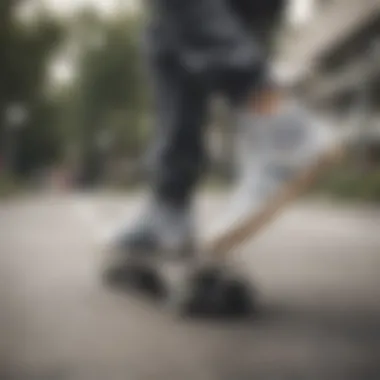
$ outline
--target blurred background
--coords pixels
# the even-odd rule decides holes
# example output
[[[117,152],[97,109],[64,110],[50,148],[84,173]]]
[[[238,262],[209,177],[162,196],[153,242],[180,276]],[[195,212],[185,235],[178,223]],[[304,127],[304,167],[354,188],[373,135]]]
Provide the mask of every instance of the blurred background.
[[[149,87],[140,50],[140,33],[145,23],[142,0],[0,0],[0,380],[104,380],[187,379],[202,380],[269,379],[378,380],[380,376],[380,207],[380,0],[290,0],[273,41],[274,52],[273,70],[289,91],[339,128],[348,128],[354,124],[361,127],[361,139],[355,143],[344,161],[328,173],[306,199],[299,200],[261,234],[246,244],[236,256],[249,279],[257,286],[260,298],[260,312],[253,321],[236,323],[178,321],[159,311],[156,306],[130,296],[106,291],[100,282],[101,255],[98,244],[117,226],[134,216],[141,205],[144,192],[144,153],[150,138],[153,120]],[[235,157],[234,130],[223,104],[216,102],[208,130],[210,167],[197,203],[197,226],[202,237],[225,208],[225,190],[232,181]]]
[[[1,7],[1,42],[0,163],[0,179],[3,194],[21,188],[38,188],[61,184],[70,188],[85,187],[114,186],[125,188],[141,184],[143,178],[142,161],[152,126],[150,94],[140,50],[140,34],[144,21],[144,13],[140,1],[3,0]],[[352,161],[324,181],[323,189],[335,195],[375,199],[380,199],[380,182],[378,173],[380,129],[379,122],[379,60],[380,54],[378,1],[330,0],[289,0],[287,10],[280,21],[273,43],[275,53],[274,70],[291,91],[338,124],[347,125],[355,118],[363,127],[363,139]],[[223,183],[231,177],[234,150],[233,129],[223,107],[217,104],[208,130],[211,162],[209,174],[212,182]]]

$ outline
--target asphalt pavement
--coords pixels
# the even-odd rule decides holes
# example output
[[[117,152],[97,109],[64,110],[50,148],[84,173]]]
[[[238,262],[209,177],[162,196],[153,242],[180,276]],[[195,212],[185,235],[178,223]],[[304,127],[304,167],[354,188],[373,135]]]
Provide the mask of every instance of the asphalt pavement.
[[[177,321],[154,304],[121,292],[113,292],[103,287],[99,279],[100,242],[121,220],[132,218],[142,202],[141,197],[118,194],[44,194],[0,203],[0,379],[21,380],[143,380],[147,379],[168,380],[238,380],[253,379],[378,380],[380,374],[380,208],[369,205],[336,205],[326,202],[302,202],[291,207],[256,239],[248,243],[236,256],[236,261],[259,292],[259,313],[248,321]],[[199,229],[204,234],[223,209],[224,197],[207,195],[199,200]]]

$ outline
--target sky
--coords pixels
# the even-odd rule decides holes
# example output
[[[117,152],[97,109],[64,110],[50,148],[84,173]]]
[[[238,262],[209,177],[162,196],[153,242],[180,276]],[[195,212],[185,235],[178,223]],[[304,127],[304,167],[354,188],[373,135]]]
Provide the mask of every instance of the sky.
[[[301,25],[307,23],[313,15],[315,10],[316,0],[291,0],[289,6],[289,21],[297,25]]]
[[[127,10],[132,11],[137,9],[141,0],[34,0],[24,3],[20,6],[18,12],[20,17],[27,20],[33,17],[40,6],[54,14],[60,17],[69,17],[74,13],[83,7],[90,6],[99,12],[98,13],[104,16],[111,16],[121,10]]]
[[[35,0],[38,1],[43,1],[52,11],[66,15],[71,13],[76,10],[84,6],[90,5],[97,9],[100,13],[107,14],[111,14],[116,12],[120,10],[120,8],[133,9],[138,5],[139,0],[74,0]]]

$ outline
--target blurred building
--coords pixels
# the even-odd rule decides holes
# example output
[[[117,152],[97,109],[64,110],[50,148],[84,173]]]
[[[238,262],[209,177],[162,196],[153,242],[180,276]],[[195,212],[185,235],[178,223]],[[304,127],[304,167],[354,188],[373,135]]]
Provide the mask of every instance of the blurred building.
[[[367,116],[368,137],[372,144],[380,145],[380,0],[312,0],[312,15],[303,23],[290,23],[281,41],[279,60],[284,77],[293,88],[302,94],[303,99],[307,99],[308,103],[341,118],[346,118],[357,112]]]

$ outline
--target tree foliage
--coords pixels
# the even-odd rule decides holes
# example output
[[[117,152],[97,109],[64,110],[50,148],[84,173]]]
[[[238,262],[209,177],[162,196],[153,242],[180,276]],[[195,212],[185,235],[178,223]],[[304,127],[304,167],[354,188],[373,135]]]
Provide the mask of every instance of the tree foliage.
[[[47,69],[49,62],[63,35],[62,27],[53,19],[43,12],[33,24],[26,25],[18,21],[14,16],[14,11],[22,1],[2,0],[0,8],[0,126],[1,140],[3,141],[1,153],[5,154],[5,142],[10,132],[7,117],[7,112],[15,103],[23,108],[27,115],[18,136],[18,159],[16,163],[18,171],[22,172],[30,170],[37,166],[55,159],[58,153],[58,143],[54,128],[53,110],[54,106],[45,93]]]
[[[112,141],[112,146],[108,147],[111,155],[129,157],[136,157],[140,153],[146,137],[146,131],[147,97],[143,66],[140,48],[140,19],[133,15],[126,16],[109,21],[103,21],[88,13],[84,15],[86,26],[82,31],[85,36],[81,49],[82,55],[80,59],[75,87],[76,120],[77,126],[76,131],[79,135],[84,159],[85,171],[92,171],[99,167],[103,158],[100,151],[102,143],[101,139],[107,138]],[[85,24],[82,18],[81,25]]]

